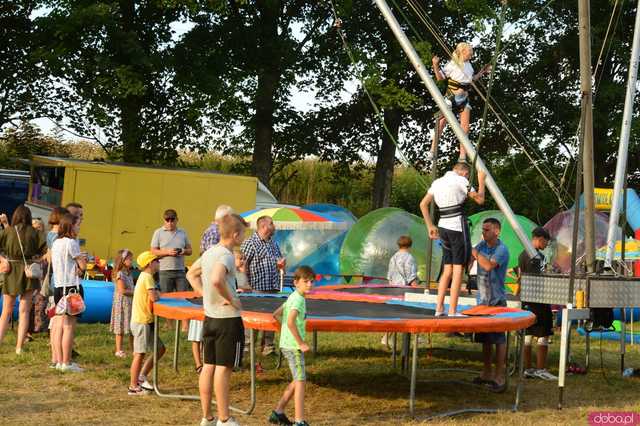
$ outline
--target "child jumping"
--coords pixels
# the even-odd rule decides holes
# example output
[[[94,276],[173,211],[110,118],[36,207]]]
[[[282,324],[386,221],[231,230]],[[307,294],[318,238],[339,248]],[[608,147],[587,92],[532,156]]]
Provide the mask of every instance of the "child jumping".
[[[459,115],[460,124],[465,133],[469,134],[471,106],[469,102],[469,93],[472,83],[491,70],[491,66],[486,64],[478,73],[474,74],[474,70],[472,66],[469,62],[473,56],[473,49],[471,45],[463,42],[457,44],[455,51],[452,54],[452,59],[441,70],[440,63],[440,59],[437,55],[432,57],[432,65],[433,71],[437,80],[447,80],[447,101],[451,104],[451,108],[454,113]],[[444,116],[440,116],[437,122],[437,133],[441,134],[446,123]],[[466,152],[461,143],[459,150],[459,157],[458,162],[466,162]],[[436,151],[434,145],[436,142],[434,133],[430,154]]]
[[[110,326],[110,331],[115,334],[115,357],[126,358],[126,354],[123,350],[123,336],[128,334],[131,348],[133,347],[133,337],[130,332],[130,325],[132,310],[132,301],[134,290],[134,284],[131,272],[133,258],[133,254],[129,249],[124,249],[117,252],[113,274],[115,287],[112,308]]]
[[[131,332],[133,336],[133,357],[130,372],[130,384],[128,390],[128,395],[143,395],[154,389],[146,377],[153,367],[153,357],[148,357],[145,361],[145,354],[153,352],[154,324],[154,317],[150,307],[150,301],[156,302],[159,298],[159,293],[152,275],[159,271],[159,258],[147,250],[137,257],[137,263],[142,270],[136,284],[132,304]],[[164,343],[158,341],[158,360],[162,357],[165,351]]]
[[[285,390],[275,409],[268,418],[269,423],[283,425],[309,426],[304,419],[304,393],[306,377],[305,370],[304,352],[308,352],[309,346],[304,342],[305,337],[306,295],[312,288],[315,275],[314,271],[308,266],[301,266],[294,272],[294,283],[296,290],[290,295],[285,303],[273,313],[276,320],[281,314],[280,348],[282,353],[287,360],[292,374],[292,381]],[[293,396],[294,400],[295,410],[295,423],[290,421],[284,413],[286,406]]]

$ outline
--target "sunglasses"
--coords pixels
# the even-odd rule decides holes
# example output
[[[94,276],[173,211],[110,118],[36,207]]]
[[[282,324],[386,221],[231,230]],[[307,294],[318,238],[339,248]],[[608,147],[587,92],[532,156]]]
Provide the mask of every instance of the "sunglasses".
[[[164,221],[171,222],[176,221],[178,219],[175,217],[167,217],[163,219],[166,220]]]

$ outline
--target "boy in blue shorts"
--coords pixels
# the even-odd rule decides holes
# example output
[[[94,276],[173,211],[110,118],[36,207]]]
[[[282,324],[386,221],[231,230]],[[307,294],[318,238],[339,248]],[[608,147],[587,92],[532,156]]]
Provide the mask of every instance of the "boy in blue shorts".
[[[269,423],[283,425],[309,426],[304,419],[304,395],[306,375],[305,371],[304,352],[308,351],[309,347],[305,342],[305,327],[306,305],[305,295],[312,289],[315,273],[309,266],[301,266],[294,272],[294,283],[296,290],[290,295],[285,303],[273,313],[277,320],[281,314],[280,348],[282,353],[287,360],[292,374],[292,382],[288,385],[276,407],[268,419]],[[290,421],[284,413],[287,404],[294,396],[295,412],[295,423]]]

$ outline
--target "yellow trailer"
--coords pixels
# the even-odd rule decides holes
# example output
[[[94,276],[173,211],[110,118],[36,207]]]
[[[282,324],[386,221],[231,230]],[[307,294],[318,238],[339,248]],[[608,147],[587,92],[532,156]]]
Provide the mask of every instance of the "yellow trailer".
[[[275,197],[254,177],[250,177],[197,170],[148,167],[114,163],[97,162],[40,156],[33,156],[31,163],[31,175],[27,205],[32,211],[35,217],[40,216],[46,221],[51,208],[77,202],[84,206],[84,220],[81,228],[80,239],[84,251],[105,259],[113,258],[118,249],[127,248],[137,253],[149,249],[153,231],[162,225],[162,212],[170,207],[178,212],[179,222],[178,226],[185,229],[191,241],[196,257],[199,252],[199,241],[203,231],[211,223],[217,205],[228,204],[239,212],[256,208],[256,200],[268,203],[276,203]]]

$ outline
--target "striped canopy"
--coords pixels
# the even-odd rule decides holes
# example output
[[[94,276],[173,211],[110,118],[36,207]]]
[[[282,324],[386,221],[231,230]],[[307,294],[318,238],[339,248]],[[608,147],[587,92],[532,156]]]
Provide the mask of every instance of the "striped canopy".
[[[313,229],[328,230],[344,230],[348,228],[348,223],[328,215],[299,208],[292,208],[282,207],[278,208],[256,209],[242,213],[241,216],[250,224],[253,229],[257,228],[256,222],[259,217],[266,216],[271,217],[277,230],[309,230]]]
[[[632,238],[628,238],[625,242],[625,260],[640,260],[640,241]],[[622,241],[618,240],[615,245],[614,258],[616,260],[621,260],[622,256]],[[607,246],[604,246],[597,250],[596,258],[602,260],[606,257]]]

